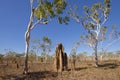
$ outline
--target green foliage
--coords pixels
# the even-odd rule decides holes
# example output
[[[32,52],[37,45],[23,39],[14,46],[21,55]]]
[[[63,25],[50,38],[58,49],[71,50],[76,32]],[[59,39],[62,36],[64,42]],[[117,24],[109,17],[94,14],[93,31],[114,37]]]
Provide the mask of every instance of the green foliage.
[[[58,21],[61,25],[63,23],[67,24],[67,23],[69,20],[69,18],[65,16],[65,17],[58,16],[63,13],[63,11],[66,7],[67,6],[67,2],[64,0],[56,0],[50,1],[46,0],[42,0],[36,8],[35,7],[34,14],[35,16],[39,21],[40,19],[45,20],[49,20],[47,19],[57,17],[58,19]]]
[[[110,0],[104,0],[104,4],[107,4],[105,5],[110,4]]]
[[[87,40],[89,37],[88,35],[85,36]]]
[[[69,18],[70,17],[65,16],[63,20],[64,23],[67,24],[68,24]]]
[[[105,26],[101,28],[101,31],[104,35],[107,31],[107,27]]]
[[[58,17],[58,21],[61,25],[62,23],[62,17]]]
[[[43,8],[43,6],[39,6],[39,7],[35,9],[34,14],[38,20],[42,18],[42,17],[47,18],[47,14],[46,16],[45,11]]]
[[[28,58],[29,56],[29,61],[31,61],[31,62],[35,60],[36,54],[32,49],[29,53]]]
[[[90,28],[90,26],[93,30],[95,26],[95,25],[91,23],[92,22],[88,23],[89,21],[90,20],[92,20],[89,18],[92,18],[93,22],[98,23],[96,24],[101,24],[103,21],[103,19],[107,19],[110,12],[110,0],[104,0],[104,5],[100,3],[97,3],[93,4],[93,5],[90,9],[88,6],[84,6],[85,14],[86,14],[86,18],[88,21],[86,27]]]
[[[46,54],[50,52],[51,50],[52,43],[51,39],[47,38],[49,37],[44,36],[41,41],[39,39],[35,39],[31,40],[32,45],[31,48],[33,49],[34,53],[38,54],[39,51],[43,53],[41,54]]]
[[[45,1],[46,2],[42,1],[41,4],[42,5],[40,5],[35,9],[34,14],[38,20],[42,18],[48,19],[47,18],[49,15],[51,18],[55,16],[52,8],[53,6],[53,4],[51,2]]]
[[[47,37],[44,36],[43,39],[44,42],[51,45],[52,44],[51,40]]]
[[[69,18],[70,17],[65,16],[64,18],[62,17],[58,17],[58,21],[61,25],[63,23],[68,24]]]
[[[3,56],[5,55],[0,54],[0,61],[4,60],[3,59]]]
[[[57,16],[58,15],[61,14],[64,9],[66,8],[67,4],[64,0],[54,0],[54,4],[56,9],[55,11]]]
[[[104,8],[106,17],[108,17],[108,16],[110,12],[110,0],[104,0],[105,7]]]
[[[83,37],[81,34],[80,38],[82,39]]]
[[[0,58],[4,56],[5,55],[0,54]]]
[[[40,48],[42,49],[42,53],[46,55],[47,53],[51,51],[51,48],[52,42],[48,37],[44,36],[42,40],[44,42],[40,44]]]

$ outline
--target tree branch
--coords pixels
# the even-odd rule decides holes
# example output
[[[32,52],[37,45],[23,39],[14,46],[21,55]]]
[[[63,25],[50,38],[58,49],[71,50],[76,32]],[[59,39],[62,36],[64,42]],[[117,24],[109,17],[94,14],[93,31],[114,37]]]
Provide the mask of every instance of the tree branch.
[[[116,39],[113,41],[109,43],[108,42],[108,46],[107,44],[104,50],[105,51],[113,44],[116,42],[120,40],[120,36],[118,39]]]
[[[30,29],[32,30],[35,26],[36,28],[36,25],[40,23],[40,20],[37,20]]]
[[[40,22],[40,24],[46,24],[52,20],[46,20],[48,21]]]
[[[39,20],[37,20],[30,29],[31,29],[35,28],[37,24],[46,24],[52,20],[46,20],[48,21],[41,22],[42,19]]]

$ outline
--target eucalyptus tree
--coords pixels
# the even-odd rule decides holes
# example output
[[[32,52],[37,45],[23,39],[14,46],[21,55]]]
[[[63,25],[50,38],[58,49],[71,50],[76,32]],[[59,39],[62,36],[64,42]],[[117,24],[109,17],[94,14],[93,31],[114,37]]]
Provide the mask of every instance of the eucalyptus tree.
[[[50,52],[52,47],[52,42],[50,38],[49,40],[49,38],[44,36],[42,40],[43,41],[40,46],[40,47],[42,51],[42,55],[45,59],[45,63],[47,61],[47,57],[49,53]]]
[[[71,64],[72,70],[75,70],[75,63],[77,58],[76,57],[76,53],[77,49],[80,44],[80,42],[78,41],[74,43],[72,47],[71,53],[70,54]]]
[[[101,3],[97,3],[93,4],[92,8],[90,8],[86,6],[84,6],[85,11],[86,15],[86,17],[82,19],[81,24],[82,22],[82,27],[83,25],[86,30],[87,30],[88,34],[86,37],[87,37],[89,41],[88,40],[88,45],[94,50],[95,56],[95,64],[97,68],[98,66],[98,55],[97,57],[98,51],[98,45],[102,32],[102,31],[106,29],[107,28],[103,26],[107,20],[110,12],[110,0],[104,0],[104,4],[102,5]]]
[[[29,50],[30,34],[32,29],[33,31],[33,27],[34,28],[39,24],[46,24],[50,22],[53,18],[57,17],[59,22],[61,23],[63,22],[67,24],[67,23],[69,20],[69,18],[65,16],[63,19],[63,15],[61,18],[60,14],[62,14],[64,9],[65,9],[67,5],[67,1],[65,0],[37,0],[40,2],[37,4],[33,2],[38,1],[36,0],[30,0],[30,6],[31,12],[30,19],[28,24],[27,29],[25,33],[25,41],[26,45],[25,52],[25,62],[24,69],[23,73],[26,74],[28,73],[28,54]]]
[[[76,22],[81,24],[87,32],[85,35],[87,36],[85,37],[81,36],[81,38],[84,38],[83,41],[84,42],[90,47],[92,48],[95,54],[95,65],[97,68],[98,64],[98,55],[97,57],[98,51],[98,47],[99,39],[101,35],[103,27],[104,29],[107,27],[104,27],[105,22],[107,21],[110,13],[110,0],[104,0],[104,3],[99,3],[101,2],[95,3],[91,6],[93,7],[84,6],[85,14],[85,16],[79,16],[77,12],[69,11],[68,12],[68,13],[72,18],[76,20]],[[76,7],[75,7],[76,9],[78,8]],[[87,42],[87,43],[85,42],[86,40]]]
[[[40,46],[41,44],[39,39],[31,39],[31,43],[30,41],[32,50],[36,51],[35,52],[35,54],[36,58],[35,56],[37,62],[38,60],[38,54],[40,50]]]

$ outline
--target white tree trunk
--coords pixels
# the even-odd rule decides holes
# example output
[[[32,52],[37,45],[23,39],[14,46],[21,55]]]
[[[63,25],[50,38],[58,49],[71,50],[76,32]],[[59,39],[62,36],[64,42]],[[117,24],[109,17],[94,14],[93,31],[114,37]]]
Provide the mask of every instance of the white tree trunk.
[[[97,50],[98,46],[98,42],[96,38],[95,45],[95,50],[94,48],[95,54],[95,66],[98,67],[98,57],[97,55],[98,51]]]
[[[25,32],[25,37],[26,41],[24,42],[26,42],[25,53],[25,58],[24,69],[23,73],[26,74],[28,73],[28,59],[29,47],[30,34],[30,31],[27,30],[26,34]]]
[[[103,59],[103,54],[101,54],[100,56],[100,60],[102,63]]]
[[[33,17],[33,12],[35,11],[31,10],[31,14],[30,19],[27,30],[25,33],[25,41],[26,45],[25,50],[25,60],[24,67],[23,74],[27,74],[28,72],[28,58],[29,48],[30,38],[30,34],[33,21],[34,15]]]

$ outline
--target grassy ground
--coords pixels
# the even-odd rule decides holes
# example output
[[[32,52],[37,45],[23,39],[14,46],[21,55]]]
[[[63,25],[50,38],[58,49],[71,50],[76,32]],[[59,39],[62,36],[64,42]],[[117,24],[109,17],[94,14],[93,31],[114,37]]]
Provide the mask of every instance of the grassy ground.
[[[69,64],[69,70],[67,71],[61,72],[63,73],[58,73],[54,71],[53,72],[53,67],[54,67],[52,63],[37,63],[29,64],[29,73],[28,75],[24,75],[22,74],[23,68],[23,66],[21,66],[18,68],[17,69],[16,64],[12,64],[12,63],[7,66],[6,64],[0,64],[0,80],[120,80],[120,62],[118,61],[109,61],[99,62],[100,65],[97,69],[94,65],[94,62],[89,61],[87,61],[82,62],[77,62],[76,65],[76,69],[75,71],[71,71],[71,67]]]

